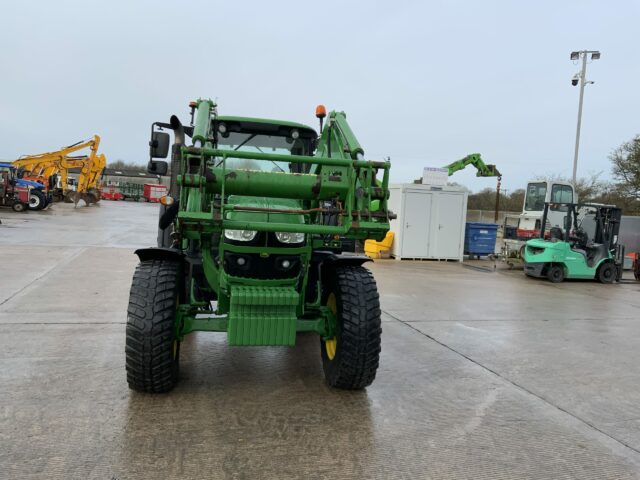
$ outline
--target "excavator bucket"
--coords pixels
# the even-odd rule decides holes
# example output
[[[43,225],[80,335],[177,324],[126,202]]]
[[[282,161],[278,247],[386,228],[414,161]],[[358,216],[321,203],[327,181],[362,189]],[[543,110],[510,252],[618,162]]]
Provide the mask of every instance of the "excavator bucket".
[[[65,202],[70,203],[74,203],[76,208],[81,200],[86,204],[84,205],[89,206],[92,204],[97,204],[101,197],[99,189],[92,188],[85,192],[70,191],[65,198]]]
[[[501,176],[501,175],[496,166],[497,165],[490,164],[486,165],[486,166],[490,173],[491,174],[486,176],[497,176],[497,177]]]
[[[91,203],[97,204],[100,201],[101,197],[101,192],[96,188],[91,188],[87,193],[87,194],[90,198]]]

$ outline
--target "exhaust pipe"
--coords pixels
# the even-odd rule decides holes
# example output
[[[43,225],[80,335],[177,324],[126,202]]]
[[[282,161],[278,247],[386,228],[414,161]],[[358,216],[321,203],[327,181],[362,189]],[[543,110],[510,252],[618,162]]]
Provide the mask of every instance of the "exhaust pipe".
[[[180,148],[185,145],[185,138],[184,127],[176,115],[172,115],[170,119],[170,125],[174,132],[174,143],[172,147],[171,164],[170,163],[171,172],[171,176],[169,192],[174,198],[178,198],[177,177],[179,173],[180,165]]]
[[[175,140],[175,144],[181,146],[185,145],[185,139],[184,128],[182,124],[176,115],[172,115],[170,119],[170,125],[174,132]]]

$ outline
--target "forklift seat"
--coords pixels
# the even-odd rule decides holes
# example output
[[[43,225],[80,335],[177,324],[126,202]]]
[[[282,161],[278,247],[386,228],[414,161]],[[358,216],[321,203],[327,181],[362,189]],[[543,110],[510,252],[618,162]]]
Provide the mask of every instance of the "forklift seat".
[[[603,258],[608,257],[608,253],[605,245],[601,244],[597,244],[593,243],[588,247],[587,252],[587,266],[592,267]]]

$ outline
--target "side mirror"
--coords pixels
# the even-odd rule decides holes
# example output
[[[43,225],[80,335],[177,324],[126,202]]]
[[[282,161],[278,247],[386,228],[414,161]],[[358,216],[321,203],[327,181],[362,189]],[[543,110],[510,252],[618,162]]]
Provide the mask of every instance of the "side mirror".
[[[167,158],[169,150],[170,139],[170,135],[165,132],[154,131],[152,134],[151,141],[149,142],[150,150],[150,158]]]
[[[168,163],[164,161],[157,161],[151,160],[148,164],[147,169],[148,173],[163,176],[167,174],[168,170]]]

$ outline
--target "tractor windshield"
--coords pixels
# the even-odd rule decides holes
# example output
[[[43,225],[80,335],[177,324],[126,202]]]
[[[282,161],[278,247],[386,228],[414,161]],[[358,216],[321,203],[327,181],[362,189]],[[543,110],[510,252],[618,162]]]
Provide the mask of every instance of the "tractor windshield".
[[[1,164],[0,167],[0,173],[6,173],[9,180],[11,180],[16,177],[15,176],[15,168],[13,165],[5,164]]]
[[[301,138],[295,139],[285,136],[237,132],[229,132],[226,136],[218,135],[218,148],[222,150],[234,150],[246,152],[278,154],[283,155],[310,155],[310,142]],[[282,172],[290,172],[290,163],[282,161],[269,161],[246,159],[228,158],[226,162],[227,168]]]
[[[528,183],[527,190],[525,200],[525,205],[524,207],[526,211],[540,211],[544,210],[544,207],[547,190],[547,186],[546,182],[538,182],[536,183]]]

